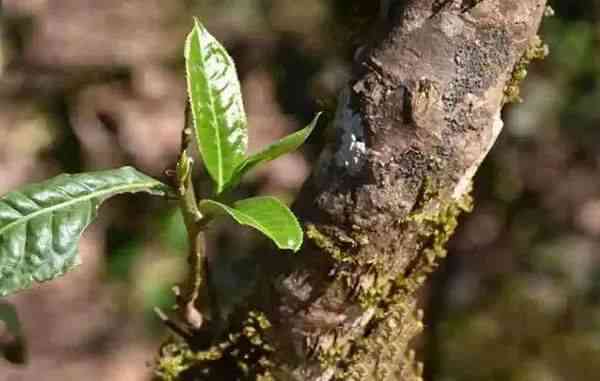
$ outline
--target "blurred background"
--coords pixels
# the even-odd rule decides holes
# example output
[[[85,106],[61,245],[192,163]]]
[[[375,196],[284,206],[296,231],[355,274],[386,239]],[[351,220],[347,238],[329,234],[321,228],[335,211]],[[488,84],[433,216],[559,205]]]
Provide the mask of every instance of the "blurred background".
[[[2,0],[0,13],[0,195],[23,184],[59,174],[132,165],[164,180],[164,170],[173,166],[177,154],[185,100],[182,52],[184,38],[191,25],[191,15],[198,15],[212,33],[224,43],[237,63],[250,124],[250,144],[252,151],[304,126],[318,110],[332,111],[337,91],[348,78],[353,51],[361,44],[377,9],[371,0]],[[551,56],[531,67],[521,93],[525,102],[506,108],[504,132],[475,179],[476,210],[464,218],[450,245],[450,254],[422,294],[428,332],[417,345],[425,363],[427,380],[451,381],[492,380],[527,381],[591,380],[600,376],[600,127],[600,0],[552,1],[556,14],[544,21],[542,36],[551,48]],[[153,356],[166,333],[151,311],[153,306],[169,307],[174,301],[169,289],[184,273],[185,232],[173,205],[139,195],[119,197],[103,206],[98,221],[87,230],[81,242],[83,264],[68,276],[5,299],[17,306],[26,357],[15,347],[4,355],[22,365],[0,359],[0,381],[61,380],[88,379],[118,381],[149,380]],[[300,153],[282,158],[246,180],[240,194],[270,193],[293,200],[323,142],[323,125]],[[241,286],[251,278],[244,254],[260,255],[269,244],[251,231],[234,229],[225,221],[211,230],[209,249],[221,253],[219,267],[224,288]],[[0,341],[11,342],[6,327],[14,324],[9,307],[0,300]]]

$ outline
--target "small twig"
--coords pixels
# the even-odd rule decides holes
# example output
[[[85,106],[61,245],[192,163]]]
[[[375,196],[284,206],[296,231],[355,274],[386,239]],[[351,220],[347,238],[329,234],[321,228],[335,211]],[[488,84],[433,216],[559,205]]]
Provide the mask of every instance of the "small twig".
[[[189,245],[188,262],[190,266],[187,280],[184,286],[184,293],[180,299],[180,305],[183,318],[195,331],[201,328],[204,320],[202,314],[197,308],[197,302],[205,275],[204,260],[204,247],[202,233],[199,225],[203,217],[198,208],[192,177],[193,160],[188,154],[188,148],[191,143],[192,133],[189,104],[186,109],[185,124],[182,133],[181,153],[177,165],[177,188],[179,195],[181,209],[188,234]]]
[[[185,321],[193,330],[200,330],[205,320],[198,308],[198,304],[203,286],[207,290],[213,320],[221,318],[216,293],[210,281],[209,274],[208,260],[205,252],[204,227],[207,221],[198,208],[197,200],[192,177],[193,161],[188,152],[193,136],[192,131],[191,112],[189,102],[186,109],[185,123],[182,133],[181,152],[176,171],[177,179],[177,186],[180,203],[189,239],[189,251],[188,256],[189,270],[188,277],[184,286],[184,292],[179,298],[179,306]]]
[[[154,312],[164,325],[176,334],[182,338],[187,341],[191,340],[192,336],[187,330],[174,321],[169,318],[167,314],[158,307],[154,307]]]

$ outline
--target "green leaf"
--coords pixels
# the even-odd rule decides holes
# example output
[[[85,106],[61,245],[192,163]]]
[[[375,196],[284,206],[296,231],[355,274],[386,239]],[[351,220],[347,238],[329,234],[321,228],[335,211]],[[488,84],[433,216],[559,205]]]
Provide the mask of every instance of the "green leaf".
[[[35,282],[41,282],[53,279],[74,268],[80,261],[77,254],[78,240],[85,229],[96,216],[98,207],[105,199],[116,194],[143,191],[160,195],[168,191],[166,186],[130,167],[124,167],[120,169],[73,175],[62,175],[38,184],[32,184],[20,190],[9,193],[0,199],[0,297],[29,287]]]
[[[233,61],[224,48],[196,19],[194,28],[187,37],[185,51],[188,91],[196,140],[206,168],[216,184],[216,194],[220,193],[231,178],[235,169],[244,159],[247,147],[247,122],[244,110],[240,86]]]
[[[243,176],[245,174],[253,169],[258,165],[264,163],[274,160],[285,154],[296,150],[303,144],[310,135],[316,126],[321,113],[318,113],[309,125],[303,129],[291,134],[272,144],[262,151],[255,154],[247,158],[237,167],[233,177],[228,187],[233,187],[237,185]]]
[[[232,207],[223,204],[212,200],[203,200],[199,203],[199,207],[202,212],[207,215],[216,215],[226,213],[239,223],[245,225],[255,228],[267,236],[281,249],[289,249],[294,251],[298,251],[302,244],[303,238],[303,232],[296,218],[289,208],[273,197],[256,197],[235,202]]]

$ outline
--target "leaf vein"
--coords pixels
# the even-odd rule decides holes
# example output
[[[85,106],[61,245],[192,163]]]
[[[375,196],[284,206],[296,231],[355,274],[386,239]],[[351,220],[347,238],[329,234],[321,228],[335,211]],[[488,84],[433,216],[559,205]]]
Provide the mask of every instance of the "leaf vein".
[[[147,182],[143,183],[137,183],[124,185],[93,192],[87,195],[69,200],[28,214],[26,214],[12,222],[0,227],[0,235],[15,226],[29,221],[37,216],[53,212],[66,207],[89,200],[122,192],[135,191],[153,187],[159,184],[156,182]]]

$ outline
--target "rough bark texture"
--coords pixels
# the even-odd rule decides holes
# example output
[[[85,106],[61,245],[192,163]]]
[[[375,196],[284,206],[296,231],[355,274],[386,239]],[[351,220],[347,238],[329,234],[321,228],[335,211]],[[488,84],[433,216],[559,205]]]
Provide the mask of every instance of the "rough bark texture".
[[[398,2],[385,37],[360,53],[354,78],[341,93],[333,126],[336,136],[326,148],[300,195],[295,208],[305,225],[308,238],[301,253],[294,256],[268,257],[260,276],[268,281],[249,302],[246,310],[260,310],[266,315],[237,314],[239,323],[232,323],[233,337],[210,351],[225,370],[217,370],[210,361],[200,363],[194,371],[197,380],[202,373],[208,379],[247,379],[308,380],[419,380],[423,368],[415,360],[408,343],[422,330],[422,312],[417,310],[415,292],[445,253],[443,246],[455,228],[457,215],[467,207],[472,177],[495,141],[503,126],[500,114],[514,68],[535,37],[545,9],[545,0],[498,0],[464,1],[409,0]],[[242,369],[237,375],[231,373],[231,367]]]

